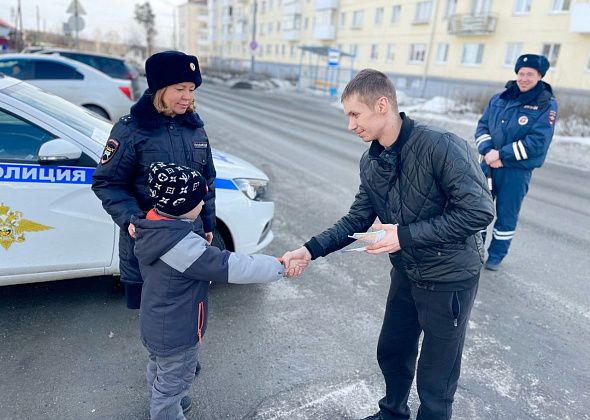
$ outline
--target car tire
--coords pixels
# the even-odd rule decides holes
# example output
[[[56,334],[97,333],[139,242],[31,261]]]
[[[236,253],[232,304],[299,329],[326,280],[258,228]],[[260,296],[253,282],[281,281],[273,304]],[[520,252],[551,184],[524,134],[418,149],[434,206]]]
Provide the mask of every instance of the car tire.
[[[217,228],[215,228],[213,234],[213,239],[211,245],[216,247],[222,250],[225,250],[226,248],[225,242],[221,233]]]
[[[96,114],[108,120],[110,120],[110,118],[107,112],[102,108],[98,106],[94,105],[83,105],[83,107]]]

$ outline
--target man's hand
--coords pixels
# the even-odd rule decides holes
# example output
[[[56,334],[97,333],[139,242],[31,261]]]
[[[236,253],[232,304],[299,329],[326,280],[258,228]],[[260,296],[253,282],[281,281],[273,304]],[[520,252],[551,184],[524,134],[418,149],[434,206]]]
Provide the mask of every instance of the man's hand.
[[[130,223],[128,226],[128,232],[131,237],[135,239],[136,235],[135,227],[134,224]]]
[[[311,255],[307,249],[303,246],[295,250],[286,252],[281,258],[282,261],[285,267],[285,277],[296,277],[302,274],[304,269],[308,266],[311,259]]]
[[[488,166],[492,166],[492,162],[493,163],[497,161],[500,160],[500,155],[498,150],[492,149],[484,156],[485,161]]]
[[[207,242],[211,245],[213,238],[213,233],[211,232],[206,232],[205,234],[205,238]]]
[[[385,230],[385,237],[381,240],[374,244],[370,245],[366,247],[366,252],[372,254],[376,254],[385,252],[392,253],[400,250],[401,249],[398,236],[397,229],[398,228],[397,224],[375,224],[370,228],[376,230],[382,229]]]
[[[495,169],[503,167],[503,164],[501,160],[499,159],[489,164],[490,167]]]

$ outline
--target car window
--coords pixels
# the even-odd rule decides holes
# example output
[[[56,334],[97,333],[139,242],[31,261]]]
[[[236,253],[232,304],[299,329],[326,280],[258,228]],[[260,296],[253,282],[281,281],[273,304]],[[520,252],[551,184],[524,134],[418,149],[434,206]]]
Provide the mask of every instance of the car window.
[[[66,64],[42,60],[35,60],[35,70],[34,77],[35,79],[70,80],[79,80],[85,77],[74,68]]]
[[[129,78],[127,69],[123,60],[119,60],[114,58],[95,56],[84,54],[68,52],[61,52],[60,55],[84,63],[93,67],[114,78],[118,78],[125,79]]]
[[[52,134],[0,108],[0,160],[6,162],[36,163],[38,159],[38,152],[42,144],[55,138]]]
[[[33,65],[30,60],[14,59],[0,59],[0,72],[1,72],[9,76],[17,78],[21,80],[28,80],[33,78]]]
[[[112,128],[112,124],[96,116],[86,109],[77,106],[57,96],[42,91],[26,83],[19,83],[3,90],[2,92],[7,95],[31,106],[46,114],[51,116],[79,132],[104,144]]]

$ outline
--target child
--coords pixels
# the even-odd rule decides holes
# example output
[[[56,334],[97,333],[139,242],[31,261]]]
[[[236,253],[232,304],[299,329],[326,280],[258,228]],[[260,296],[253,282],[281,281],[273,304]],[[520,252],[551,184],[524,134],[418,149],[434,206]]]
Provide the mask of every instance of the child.
[[[264,255],[249,256],[218,249],[208,245],[199,215],[207,189],[205,178],[196,170],[170,163],[151,163],[148,179],[149,192],[155,207],[147,213],[146,219],[133,218],[132,222],[136,228],[136,239],[135,250],[144,282],[141,295],[140,320],[141,339],[149,354],[147,369],[147,380],[151,395],[150,408],[151,419],[184,419],[181,399],[186,408],[187,395],[193,380],[198,360],[199,346],[207,325],[207,298],[210,281],[237,283],[266,283],[279,280],[283,274],[283,266],[276,258]]]

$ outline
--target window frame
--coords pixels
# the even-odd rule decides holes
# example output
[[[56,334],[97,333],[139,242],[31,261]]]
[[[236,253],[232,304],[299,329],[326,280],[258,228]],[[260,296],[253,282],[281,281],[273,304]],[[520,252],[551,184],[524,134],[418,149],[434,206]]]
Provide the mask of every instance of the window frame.
[[[462,66],[473,67],[477,67],[481,66],[483,62],[483,58],[485,47],[485,43],[478,43],[474,42],[472,43],[464,43],[461,56],[460,63]],[[474,62],[465,62],[467,48],[471,46],[477,46],[478,49],[475,55],[476,61]]]

